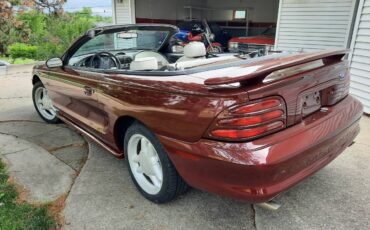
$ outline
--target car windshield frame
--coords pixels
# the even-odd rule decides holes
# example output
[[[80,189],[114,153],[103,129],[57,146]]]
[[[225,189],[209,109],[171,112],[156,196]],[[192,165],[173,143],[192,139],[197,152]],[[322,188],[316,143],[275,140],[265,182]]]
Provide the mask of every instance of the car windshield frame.
[[[162,24],[133,24],[129,25],[120,25],[101,27],[95,28],[88,31],[74,43],[71,46],[65,53],[62,57],[63,63],[66,64],[68,63],[70,58],[72,58],[81,47],[90,41],[98,36],[106,34],[113,34],[121,32],[136,30],[151,31],[168,32],[166,36],[161,43],[162,44],[156,48],[158,49],[137,49],[140,50],[151,50],[159,52],[161,50],[165,47],[169,40],[171,36],[179,31],[178,27],[172,25]],[[88,53],[84,53],[77,55],[80,56],[96,53],[97,52],[92,52]],[[126,50],[134,50],[132,49],[118,49],[123,51]],[[119,51],[117,50],[109,50],[112,51]]]

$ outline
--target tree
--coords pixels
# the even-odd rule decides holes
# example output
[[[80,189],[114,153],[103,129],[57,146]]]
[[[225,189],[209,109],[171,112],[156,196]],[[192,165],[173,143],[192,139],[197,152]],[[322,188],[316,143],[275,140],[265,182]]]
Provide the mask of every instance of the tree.
[[[62,14],[63,12],[63,5],[68,1],[66,0],[28,0],[31,1],[34,5],[35,9],[39,11],[40,12],[44,12],[45,10],[49,13],[55,15]]]
[[[66,0],[0,0],[0,54],[5,54],[19,57],[22,55],[29,58],[39,60],[45,60],[51,57],[56,57],[61,55],[75,39],[82,35],[87,30],[93,27],[98,23],[111,23],[110,18],[93,15],[91,8],[85,8],[77,12],[63,12],[62,7]],[[37,47],[36,52],[29,52],[29,47]],[[23,55],[26,51],[27,55]]]
[[[23,9],[23,6],[27,7],[27,3],[21,5],[22,0],[6,0],[0,2],[0,53],[3,54],[6,52],[6,47],[10,44],[21,41],[22,42],[27,41],[28,37],[28,31],[24,26],[23,22],[16,19],[14,5],[20,5],[22,6],[17,9],[20,13]]]

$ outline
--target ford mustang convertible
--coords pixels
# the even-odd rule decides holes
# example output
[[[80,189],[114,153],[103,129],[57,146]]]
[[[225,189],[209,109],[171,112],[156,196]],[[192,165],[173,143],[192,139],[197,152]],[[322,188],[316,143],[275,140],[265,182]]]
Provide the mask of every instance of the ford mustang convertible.
[[[144,197],[156,203],[168,202],[187,190],[189,186],[253,203],[267,202],[319,170],[333,160],[351,144],[359,131],[359,123],[362,113],[362,104],[349,94],[349,73],[345,50],[334,50],[299,54],[283,53],[271,53],[261,56],[242,54],[208,54],[203,43],[191,42],[185,46],[183,53],[171,53],[170,41],[179,29],[171,25],[137,24],[103,27],[90,30],[69,47],[61,58],[53,58],[35,67],[33,73],[33,101],[38,114],[48,123],[65,122],[96,142],[118,158],[125,158],[133,182]]]

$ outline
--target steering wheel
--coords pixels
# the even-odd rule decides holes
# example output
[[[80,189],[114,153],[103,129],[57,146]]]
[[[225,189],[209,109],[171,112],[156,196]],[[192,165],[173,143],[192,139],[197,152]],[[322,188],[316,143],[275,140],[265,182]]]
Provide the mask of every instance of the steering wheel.
[[[90,67],[95,68],[106,69],[110,69],[111,67],[111,62],[113,62],[117,69],[120,69],[121,67],[120,61],[118,59],[115,55],[109,52],[103,51],[104,52],[99,52],[93,55],[90,60]],[[95,59],[99,60],[95,63]]]

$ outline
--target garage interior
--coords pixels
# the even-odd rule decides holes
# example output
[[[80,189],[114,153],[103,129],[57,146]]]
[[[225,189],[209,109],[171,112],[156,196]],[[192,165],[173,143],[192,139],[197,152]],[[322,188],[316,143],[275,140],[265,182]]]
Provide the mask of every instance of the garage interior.
[[[211,22],[217,23],[221,28],[229,33],[233,36],[251,36],[260,34],[269,27],[276,27],[277,18],[278,16],[279,0],[254,0],[250,1],[236,0],[227,1],[221,0],[147,0],[135,0],[135,17],[136,23],[165,23],[177,25],[183,21],[188,20],[200,20],[205,19]]]

